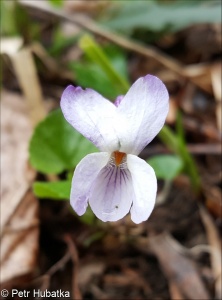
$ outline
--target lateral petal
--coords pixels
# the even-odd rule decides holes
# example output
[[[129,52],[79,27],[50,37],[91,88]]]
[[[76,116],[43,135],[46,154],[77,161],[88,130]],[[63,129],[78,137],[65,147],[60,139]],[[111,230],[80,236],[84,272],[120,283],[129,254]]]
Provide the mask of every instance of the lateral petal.
[[[90,154],[83,158],[77,166],[74,172],[72,183],[70,199],[71,205],[75,212],[80,216],[84,214],[88,205],[89,195],[90,197],[90,190],[92,185],[102,168],[108,163],[110,156],[111,155],[105,152],[98,153],[94,153]]]
[[[122,119],[122,124],[126,123],[126,126],[119,127],[118,134],[120,141],[120,149],[119,151],[138,155],[149,142],[156,136],[163,126],[169,109],[169,96],[166,88],[162,81],[156,77],[151,75],[146,76],[138,79],[131,87],[125,96],[119,104],[117,110],[117,112]]]
[[[157,181],[155,173],[152,167],[143,160],[134,155],[127,155],[127,165],[132,177],[132,182],[135,196],[133,200],[133,204],[131,210],[131,218],[133,222],[137,224],[148,219],[154,207],[156,197],[157,187]]]
[[[62,95],[61,102],[61,108],[65,118],[71,125],[94,144],[102,151],[111,152],[119,148],[119,141],[113,125],[116,123],[116,106],[109,101],[104,98],[98,93],[90,89],[83,90],[81,87],[76,87],[69,85],[65,90]]]
[[[124,217],[129,211],[132,204],[133,196],[132,179],[129,170],[120,168],[116,166],[112,166],[109,164],[101,170],[92,188],[89,203],[95,215],[104,222],[109,221],[116,221]]]

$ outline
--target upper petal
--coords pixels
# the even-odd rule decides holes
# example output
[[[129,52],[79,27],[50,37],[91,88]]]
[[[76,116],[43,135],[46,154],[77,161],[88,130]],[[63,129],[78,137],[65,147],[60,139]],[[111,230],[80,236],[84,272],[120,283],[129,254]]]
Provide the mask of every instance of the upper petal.
[[[169,109],[169,96],[166,88],[162,81],[156,77],[151,75],[146,76],[138,79],[132,86],[120,103],[117,109],[118,113],[122,119],[122,124],[127,124],[118,129],[118,134],[120,141],[120,149],[119,151],[138,155],[147,144],[156,136],[163,126]]]
[[[133,200],[133,204],[131,210],[131,217],[132,221],[138,224],[139,223],[148,219],[154,207],[156,197],[157,187],[157,181],[155,173],[152,167],[143,160],[134,155],[127,155],[127,165],[132,177],[132,182],[135,196]]]
[[[92,188],[90,197],[89,202],[92,209],[95,215],[104,222],[109,221],[116,221],[122,218],[129,212],[132,202],[134,196],[132,184],[132,179],[129,170],[108,164],[108,165],[101,170]]]
[[[82,215],[85,213],[88,203],[90,192],[91,187],[93,183],[98,175],[101,169],[106,165],[109,160],[110,156],[107,152],[102,152],[100,153],[94,153],[90,154],[83,158],[77,166],[74,172],[72,183],[70,199],[71,205],[78,215]]]
[[[117,123],[116,122],[116,107],[110,102],[104,98],[96,92],[90,89],[83,90],[83,89],[79,87],[75,88],[76,87],[69,85],[65,90],[62,95],[61,102],[61,108],[65,118],[71,125],[88,139],[92,142],[102,151],[111,152],[119,148],[119,141],[114,128],[113,124]]]

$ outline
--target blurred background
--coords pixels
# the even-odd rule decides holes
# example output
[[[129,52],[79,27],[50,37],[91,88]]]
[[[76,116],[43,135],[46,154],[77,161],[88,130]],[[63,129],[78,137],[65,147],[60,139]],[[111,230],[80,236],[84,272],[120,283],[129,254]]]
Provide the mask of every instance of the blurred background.
[[[33,290],[42,291],[41,299],[50,298],[42,292],[60,290],[68,293],[69,299],[131,299],[135,300],[150,299],[221,299],[221,155],[221,0],[150,0],[144,1],[28,0],[1,0],[1,7],[1,289],[9,292],[8,299],[12,298],[11,290],[30,291],[26,298],[34,300]],[[164,127],[159,134],[140,154],[155,170],[158,180],[158,192],[156,206],[151,216],[147,221],[137,225],[132,222],[129,215],[122,220],[112,223],[104,223],[95,218],[89,207],[85,215],[78,217],[69,206],[69,196],[73,171],[81,159],[87,154],[98,150],[69,125],[63,118],[59,105],[61,95],[66,86],[70,84],[93,88],[113,102],[118,95],[124,95],[135,80],[149,73],[160,78],[166,85],[170,95],[170,110]],[[19,295],[14,294],[12,299],[20,299]]]

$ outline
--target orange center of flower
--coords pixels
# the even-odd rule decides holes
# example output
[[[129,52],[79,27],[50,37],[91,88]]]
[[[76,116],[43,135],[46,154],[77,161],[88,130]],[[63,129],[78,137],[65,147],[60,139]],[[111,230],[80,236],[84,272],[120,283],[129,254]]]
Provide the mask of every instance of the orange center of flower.
[[[115,164],[118,166],[121,164],[123,159],[126,155],[126,153],[117,151],[115,151],[114,154]]]

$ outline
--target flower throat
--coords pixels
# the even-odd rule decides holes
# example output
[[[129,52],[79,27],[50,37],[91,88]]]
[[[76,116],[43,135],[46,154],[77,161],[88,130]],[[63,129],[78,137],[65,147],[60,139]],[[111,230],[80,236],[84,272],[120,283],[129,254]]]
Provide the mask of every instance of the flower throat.
[[[126,156],[126,153],[117,151],[114,151],[113,154],[115,161],[116,166],[118,167],[123,161]]]

